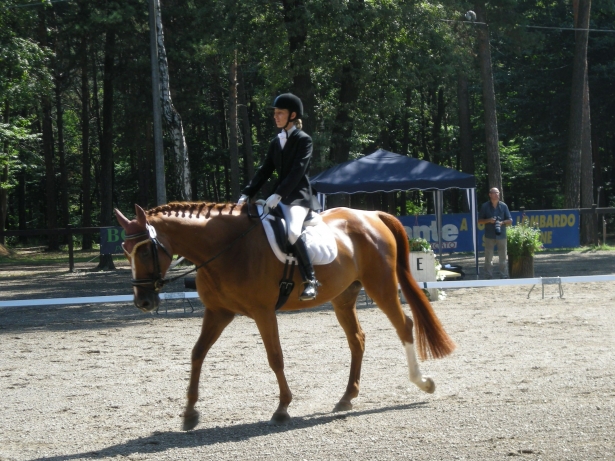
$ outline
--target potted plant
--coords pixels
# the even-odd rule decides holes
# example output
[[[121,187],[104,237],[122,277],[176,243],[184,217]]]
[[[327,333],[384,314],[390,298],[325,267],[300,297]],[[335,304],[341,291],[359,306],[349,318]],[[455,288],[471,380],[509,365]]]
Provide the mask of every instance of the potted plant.
[[[418,237],[420,238],[409,238],[410,252],[421,251],[424,253],[432,253],[433,251],[429,243],[426,239]]]
[[[509,274],[511,278],[534,278],[534,256],[535,252],[543,248],[541,237],[541,233],[539,228],[530,226],[528,222],[525,220],[520,223],[507,229],[507,249]]]

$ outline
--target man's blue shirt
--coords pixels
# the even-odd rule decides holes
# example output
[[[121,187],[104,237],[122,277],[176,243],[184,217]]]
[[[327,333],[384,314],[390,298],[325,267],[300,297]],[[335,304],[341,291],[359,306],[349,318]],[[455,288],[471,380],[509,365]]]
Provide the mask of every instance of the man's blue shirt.
[[[479,214],[478,219],[489,219],[495,217],[499,218],[502,221],[512,219],[510,212],[505,202],[499,201],[496,207],[493,207],[491,201],[486,201],[481,207]],[[489,223],[485,225],[485,238],[496,239],[506,239],[506,226],[501,226],[501,234],[496,236],[495,229],[495,224]]]

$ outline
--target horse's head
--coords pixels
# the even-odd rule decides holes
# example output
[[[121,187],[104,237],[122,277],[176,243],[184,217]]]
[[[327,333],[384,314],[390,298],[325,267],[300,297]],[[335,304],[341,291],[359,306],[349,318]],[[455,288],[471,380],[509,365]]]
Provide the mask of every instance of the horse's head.
[[[128,220],[119,210],[115,209],[116,218],[125,231],[125,239],[123,245],[124,251],[131,265],[132,273],[132,282],[134,294],[134,305],[145,312],[149,312],[157,308],[160,302],[159,292],[165,282],[164,276],[172,261],[172,255],[158,238],[155,228],[148,223],[144,210],[135,204],[136,216],[135,220]]]

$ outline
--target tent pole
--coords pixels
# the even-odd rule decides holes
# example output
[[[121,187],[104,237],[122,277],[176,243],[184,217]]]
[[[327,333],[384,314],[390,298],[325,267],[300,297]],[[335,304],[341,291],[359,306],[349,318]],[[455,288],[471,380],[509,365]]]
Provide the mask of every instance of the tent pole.
[[[443,193],[442,189],[437,191],[438,201],[438,214],[439,218],[438,231],[439,253],[440,266],[442,264],[442,229],[443,221],[442,223],[443,209]]]
[[[476,188],[471,188],[473,189],[469,189],[470,201],[470,206],[472,223],[473,229],[473,241],[475,260],[476,278],[479,279],[479,273],[478,250],[477,227],[476,201]]]
[[[438,250],[440,265],[442,265],[442,240],[441,236],[442,220],[442,210],[443,206],[442,197],[442,190],[435,190],[433,193],[434,204],[434,208],[436,220],[436,226],[438,246]]]
[[[317,200],[319,203],[321,207],[321,212],[325,210],[326,208],[326,194],[325,194],[318,192],[317,193]]]

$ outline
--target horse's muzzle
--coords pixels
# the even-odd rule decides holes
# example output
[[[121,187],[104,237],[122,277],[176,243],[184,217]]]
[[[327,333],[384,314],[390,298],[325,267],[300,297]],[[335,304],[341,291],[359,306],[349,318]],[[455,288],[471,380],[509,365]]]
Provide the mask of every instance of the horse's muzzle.
[[[134,303],[137,308],[144,312],[150,312],[158,308],[160,302],[160,298],[158,293],[151,291],[147,291],[143,290],[138,293],[135,293],[134,299]]]

